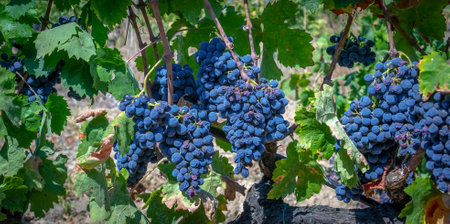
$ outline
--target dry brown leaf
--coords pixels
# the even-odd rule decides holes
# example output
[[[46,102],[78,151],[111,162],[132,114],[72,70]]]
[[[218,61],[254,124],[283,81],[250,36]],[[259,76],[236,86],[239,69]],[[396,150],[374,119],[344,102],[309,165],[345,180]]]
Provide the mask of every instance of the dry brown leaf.
[[[92,117],[96,118],[97,116],[106,114],[108,112],[104,109],[96,109],[98,110],[93,110],[86,112],[79,116],[74,120],[77,124],[78,123],[86,121],[88,118]]]

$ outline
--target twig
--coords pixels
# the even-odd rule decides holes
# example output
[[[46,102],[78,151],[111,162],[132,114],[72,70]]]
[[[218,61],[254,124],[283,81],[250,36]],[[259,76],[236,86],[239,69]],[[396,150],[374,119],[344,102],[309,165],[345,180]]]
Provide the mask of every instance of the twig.
[[[49,0],[48,3],[45,16],[42,19],[41,17],[42,23],[40,31],[41,32],[45,29],[49,20],[50,13],[53,2],[53,0]]]
[[[325,83],[331,80],[332,76],[334,70],[338,60],[341,52],[344,47],[353,19],[355,11],[353,11],[352,14],[348,14],[348,16],[346,24],[343,35],[342,35],[338,44],[338,46],[335,53],[334,54],[329,70],[327,74],[324,78],[322,82],[320,87],[320,91],[322,91]]]
[[[26,72],[23,78],[24,79],[19,80],[21,81],[19,82],[17,87],[14,92],[17,93],[19,93],[22,89],[26,81],[25,81],[28,77],[28,72]]]
[[[240,61],[238,56],[234,50],[234,46],[233,43],[231,43],[226,35],[224,30],[216,16],[213,10],[211,5],[208,0],[203,0],[204,6],[205,6],[205,10],[210,14],[216,26],[219,31],[222,38],[236,63],[241,75],[241,78],[245,81],[249,80],[248,76],[245,72],[242,65],[241,61]]]
[[[162,20],[158,6],[158,0],[152,0],[150,3],[152,7],[157,23],[161,38],[164,50],[164,53],[163,58],[166,62],[167,74],[168,97],[168,101],[169,105],[173,105],[173,85],[172,62],[173,54],[170,49],[169,43],[166,35],[162,21]]]
[[[394,18],[392,20],[392,24],[395,28],[396,30],[400,32],[400,33],[409,43],[411,45],[417,50],[422,54],[420,55],[426,55],[426,54],[422,48],[418,45],[415,39],[414,39],[409,35],[405,32],[398,22],[398,20]]]
[[[390,14],[384,1],[385,0],[380,0],[380,5],[383,11],[384,16],[388,33],[389,47],[389,53],[391,58],[396,58],[397,56],[397,51],[395,47],[392,31],[391,19]]]
[[[141,179],[132,189],[130,192],[134,192],[139,185],[153,172],[156,168],[158,168],[159,165],[168,161],[168,159],[166,158],[161,159],[151,170],[150,170],[146,172],[146,173]],[[155,150],[153,149],[147,149],[150,150]]]
[[[142,38],[140,34],[136,19],[136,16],[131,6],[128,6],[129,15],[129,19],[135,31],[137,37],[139,48],[144,50],[142,50],[141,51],[141,55],[142,57],[144,74],[147,74],[148,72],[148,66],[146,58],[145,49],[144,49],[145,45],[142,40]],[[144,83],[149,82],[149,83],[151,87],[151,81],[149,80],[144,80]],[[151,91],[148,91],[148,96],[152,98]]]
[[[258,55],[257,55],[255,50],[253,37],[252,34],[252,25],[250,17],[249,7],[248,4],[248,0],[244,0],[244,6],[246,14],[246,23],[247,21],[245,28],[248,32],[250,45],[251,51],[251,55],[253,63],[253,64],[257,66],[257,61]],[[256,76],[256,80],[258,83],[259,78],[257,73]]]

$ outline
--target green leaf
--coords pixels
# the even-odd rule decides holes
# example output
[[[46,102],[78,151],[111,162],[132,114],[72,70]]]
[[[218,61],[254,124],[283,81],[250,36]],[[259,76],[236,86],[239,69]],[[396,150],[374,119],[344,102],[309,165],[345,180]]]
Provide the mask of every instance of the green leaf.
[[[106,43],[108,39],[108,35],[109,29],[106,27],[104,25],[98,18],[94,13],[91,14],[92,22],[92,37],[93,37],[95,42],[99,44],[101,46],[105,46]]]
[[[62,96],[59,96],[55,94],[50,94],[47,101],[46,106],[51,115],[51,128],[53,132],[59,135],[64,128],[64,127],[67,122],[67,117],[71,115],[69,108],[68,110],[68,105],[67,103]]]
[[[113,192],[111,196],[110,202],[111,206],[111,215],[109,219],[108,219],[106,223],[147,223],[142,213],[138,210],[130,196],[126,188],[126,180],[123,175],[127,172],[123,169],[120,176],[118,176],[114,185]]]
[[[32,131],[37,131],[41,123],[42,118],[40,115],[42,108],[40,104],[36,101],[34,101],[22,107],[21,116],[21,120],[23,125],[27,130]]]
[[[326,124],[318,122],[316,118],[315,108],[311,107],[311,111],[306,110],[306,108],[302,107],[296,111],[295,116],[295,122],[299,125],[295,131],[299,138],[301,147],[311,151],[315,154],[320,152],[319,158],[324,157],[322,158],[328,159],[332,156],[334,152],[334,148],[335,140],[331,133],[330,128]]]
[[[404,190],[410,197],[411,195],[412,200],[406,204],[406,205],[399,215],[400,218],[406,217],[406,224],[419,223],[424,223],[425,220],[426,206],[430,199],[437,196],[441,194],[439,190],[435,187],[432,181],[429,176],[421,177],[423,176],[419,176],[408,186]]]
[[[214,197],[217,197],[218,195],[217,188],[223,186],[223,183],[220,177],[217,173],[213,172],[208,172],[204,177],[203,175],[204,183],[204,184],[200,186],[200,188]]]
[[[130,67],[126,66],[124,71],[122,71],[115,73],[115,77],[108,85],[109,92],[112,94],[115,99],[121,101],[126,94],[130,94],[134,95],[138,93],[139,91],[139,87],[137,81],[133,75],[133,72],[132,72]]]
[[[334,93],[333,88],[327,85],[324,85],[324,90],[320,92],[316,93],[316,100],[315,104],[316,110],[316,120],[322,123],[325,123],[332,129],[336,132],[339,138],[345,142],[342,147],[346,149],[346,152],[348,152],[351,159],[357,166],[365,172],[368,164],[365,158],[358,150],[346,133],[344,129],[336,115],[334,102],[333,97]],[[354,187],[353,185],[347,187]],[[345,184],[346,180],[343,180]]]
[[[91,2],[91,8],[95,13],[100,21],[104,24],[110,27],[110,28],[117,24],[119,24],[122,20],[122,19],[127,17],[127,7],[131,5],[131,0],[96,0]]]
[[[447,62],[443,53],[433,52],[429,55],[426,55],[420,62],[418,66],[420,70],[420,92],[423,94],[424,98],[428,98],[435,90],[448,90],[450,86],[449,87],[450,79],[450,66]]]
[[[359,185],[359,180],[358,175],[355,169],[354,164],[350,157],[347,153],[347,149],[343,147],[347,144],[346,142],[342,142],[342,148],[337,152],[335,157],[334,160],[334,171],[338,173],[341,179],[345,186],[351,188],[355,187]]]
[[[179,198],[178,203],[183,203],[185,207],[195,207],[195,206],[198,201],[198,197],[193,197],[195,198],[191,199],[179,190],[179,186],[178,182],[169,182],[165,184],[161,187],[163,200],[164,202],[172,198]]]
[[[15,125],[19,125],[20,120],[21,118],[20,113],[21,115],[21,107],[24,103],[24,100],[20,100],[23,98],[18,98],[16,94],[12,94],[17,84],[15,80],[15,75],[12,73],[4,69],[0,69],[0,110],[2,110],[9,116],[11,120]]]
[[[83,61],[73,59],[69,59],[71,60],[67,61],[61,73],[61,81],[62,85],[66,88],[72,87],[73,90],[81,96],[88,95],[86,96],[92,97],[94,93],[92,76],[90,74],[90,69],[89,64]]]
[[[194,213],[189,213],[183,217],[183,219],[178,223],[183,224],[193,224],[191,223],[200,224],[207,224],[211,222],[207,219],[207,217],[205,211],[205,209],[202,203],[195,211]]]
[[[54,0],[54,3],[57,8],[62,11],[71,9],[72,6],[76,6],[79,5],[80,1],[81,0]]]
[[[290,29],[288,23],[285,23],[285,21],[292,18],[297,11],[296,4],[288,0],[281,0],[273,4],[268,4],[264,10],[261,21],[264,25],[264,33],[261,34],[261,39],[264,45],[263,60],[261,63],[261,75],[269,79],[279,79],[282,75],[281,71],[277,66],[274,60],[274,53],[278,51],[278,59],[280,63],[286,66],[293,66],[298,65],[302,67],[313,65],[312,56],[313,48],[310,43],[312,40],[311,36],[303,30],[295,29]],[[273,30],[277,30],[277,32],[273,32]],[[257,39],[258,35],[254,38]]]
[[[35,2],[31,0],[17,0],[15,1],[11,1],[5,8],[5,12],[7,12],[9,16],[13,18],[13,19],[17,19],[23,16],[28,14],[31,15],[36,15],[37,13]]]
[[[59,46],[71,40],[72,36],[76,36],[80,29],[76,23],[69,23],[64,25],[63,25],[50,29],[44,31],[38,34],[37,39],[36,37],[35,43],[37,51],[37,58],[41,58],[46,55],[50,55],[55,50],[59,49]]]
[[[115,127],[116,127],[116,135],[118,139],[118,145],[120,153],[123,155],[127,154],[129,150],[129,146],[130,142],[134,137],[134,123],[132,119],[123,114],[114,120],[113,122],[117,124]]]
[[[9,136],[13,138],[17,139],[19,146],[23,148],[28,148],[33,140],[37,137],[36,132],[33,132],[26,129],[23,125],[18,127],[13,124],[10,119],[5,115],[0,116],[0,117],[8,135]]]
[[[109,204],[109,198],[107,184],[104,174],[96,169],[92,169],[90,170],[86,170],[83,172],[78,172],[75,178],[75,187],[76,195],[79,195],[83,193],[87,193],[90,198],[89,209],[90,207],[90,218],[95,222],[100,222],[109,217],[110,213],[109,212],[110,209]]]
[[[6,40],[13,39],[24,38],[28,38],[32,36],[33,29],[30,25],[26,24],[23,24],[19,22],[15,21],[3,12],[0,12],[0,32]]]
[[[150,196],[146,201],[145,199],[145,207],[148,207],[147,212],[147,217],[151,219],[153,224],[154,223],[175,223],[182,215],[186,213],[185,211],[181,210],[176,210],[175,207],[171,208],[169,208],[163,203],[163,199],[161,196],[161,189],[158,190],[153,192],[152,192]]]
[[[212,170],[215,172],[225,176],[233,177],[234,173],[233,172],[233,168],[226,157],[222,157],[217,152],[212,158]]]
[[[294,191],[298,202],[309,198],[321,190],[321,185],[325,183],[321,166],[316,161],[311,152],[300,147],[297,141],[292,141],[287,148],[287,159],[283,159],[276,162],[276,169],[274,170],[272,178],[275,182],[271,190],[268,194],[268,199],[273,199],[282,198],[289,194],[293,193]]]
[[[2,201],[2,207],[13,212],[16,211],[24,212],[26,209],[26,194],[28,190],[27,187],[23,183],[23,179],[19,177],[13,176],[15,177],[7,177],[0,181],[0,188],[3,193],[5,197]]]
[[[22,177],[24,181],[24,183],[28,188],[30,190],[37,190],[41,191],[44,187],[44,181],[42,177],[39,173],[35,168],[36,162],[34,159],[29,159],[24,165],[24,169],[19,170],[18,176]]]
[[[89,60],[92,56],[96,54],[95,44],[94,44],[92,36],[86,32],[78,32],[78,36],[74,36],[66,42],[65,43],[58,46],[59,51],[60,50],[65,50],[68,54],[68,56],[72,58],[73,57],[77,59],[82,59],[85,61],[89,61]],[[77,23],[73,23],[71,24],[75,24]]]
[[[39,172],[43,179],[44,179],[45,185],[41,191],[37,190],[32,190],[30,193],[30,211],[34,212],[36,216],[43,217],[48,210],[53,207],[53,203],[58,202],[58,196],[62,196],[65,195],[65,191],[64,184],[66,180],[67,176],[67,169],[65,165],[67,161],[67,157],[64,155],[59,155],[55,160],[51,160],[47,159],[49,155],[53,150],[46,146],[40,149],[38,156],[42,159],[43,163],[39,168]]]
[[[173,163],[163,163],[158,166],[158,168],[159,170],[164,173],[169,181],[175,182],[177,181],[176,177],[173,177],[172,172],[175,168],[177,166]]]
[[[0,151],[0,175],[7,176],[12,176],[16,175],[19,170],[23,167],[24,159],[25,161],[26,155],[24,149],[20,147],[19,146],[17,139],[10,137],[6,137],[6,140],[1,150]]]
[[[232,145],[228,142],[221,140],[223,139],[215,138],[215,141],[217,145],[225,151],[228,152],[232,152]]]

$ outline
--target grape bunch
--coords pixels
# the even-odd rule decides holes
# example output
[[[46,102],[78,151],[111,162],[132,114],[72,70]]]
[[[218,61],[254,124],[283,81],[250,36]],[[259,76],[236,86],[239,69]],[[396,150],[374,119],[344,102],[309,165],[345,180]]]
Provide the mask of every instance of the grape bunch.
[[[76,22],[74,23],[78,23],[78,21],[76,17],[75,16],[71,16],[69,19],[67,16],[61,16],[58,20],[59,23],[53,24],[52,27],[53,28],[69,23]]]
[[[63,61],[57,64],[57,67],[47,76],[43,76],[37,77],[34,75],[30,74],[26,77],[24,70],[24,63],[23,59],[20,59],[18,55],[14,55],[10,57],[4,52],[1,55],[2,61],[0,61],[1,66],[16,74],[16,80],[19,84],[22,80],[22,77],[25,78],[25,82],[20,90],[20,94],[28,96],[28,102],[30,103],[36,100],[36,95],[40,97],[40,98],[44,103],[48,100],[48,96],[52,93],[56,92],[54,86],[56,83],[60,83],[60,73],[64,64]]]
[[[196,89],[196,85],[194,77],[192,68],[187,64],[183,66],[174,63],[172,64],[173,74],[173,100],[175,104],[183,97],[184,99],[189,101],[195,104],[197,100]],[[163,66],[165,67],[161,67],[156,70],[156,75],[152,89],[152,95],[155,100],[161,100],[168,101],[167,72],[166,65]]]
[[[365,67],[375,62],[376,54],[370,49],[376,44],[371,40],[365,39],[360,36],[352,37],[347,38],[345,42],[344,47],[339,55],[338,64],[345,67],[352,68],[356,62],[361,62]],[[330,42],[335,44],[330,46],[326,49],[327,54],[334,56],[338,46],[338,44],[342,37],[343,33],[341,32],[340,36],[334,35],[330,36]]]
[[[223,127],[228,139],[232,145],[232,149],[236,154],[234,160],[237,164],[234,171],[237,174],[241,173],[242,177],[247,177],[249,173],[246,167],[251,165],[253,160],[258,162],[265,149],[264,143],[283,139],[289,131],[289,122],[283,119],[282,115],[288,102],[283,92],[277,88],[279,82],[275,81],[268,82],[263,77],[260,84],[251,83],[238,80],[234,86],[223,86],[211,90],[209,110],[214,111],[218,111],[220,116],[227,119],[227,124]]]
[[[368,90],[369,96],[364,96],[359,100],[354,100],[350,105],[350,109],[344,113],[341,122],[344,126],[347,133],[360,152],[365,155],[369,163],[370,167],[369,171],[365,173],[365,177],[371,181],[380,177],[388,161],[393,155],[398,147],[400,155],[415,154],[420,144],[419,136],[421,127],[418,124],[418,117],[413,107],[421,101],[417,77],[418,78],[419,70],[416,62],[409,65],[404,61],[399,58],[381,63],[376,64],[374,74],[366,74],[364,80],[370,83]]]
[[[194,54],[196,62],[198,63],[199,67],[197,75],[197,94],[200,100],[204,105],[203,109],[214,111],[208,108],[210,95],[210,91],[221,86],[233,86],[240,77],[240,73],[237,67],[236,61],[234,60],[229,52],[225,51],[226,47],[223,41],[219,38],[215,36],[209,43],[205,41],[200,44],[199,50]],[[251,79],[255,78],[256,73],[260,72],[260,68],[251,64],[251,55],[246,55],[243,57],[239,57],[245,72],[249,77]],[[228,37],[231,42],[233,42],[233,37]]]
[[[426,163],[426,168],[431,171],[433,180],[434,180],[439,190],[446,192],[450,192],[450,137],[449,139],[450,133],[449,129],[450,127],[450,117],[448,116],[450,112],[450,95],[438,92],[436,92],[430,99],[429,101],[421,103],[415,107],[422,118],[419,123],[423,125],[422,130],[423,140],[420,144],[425,151]]]
[[[347,187],[343,184],[342,184],[335,189],[336,197],[338,200],[343,201],[346,203],[349,203],[351,199],[356,201],[360,199],[360,196],[363,192],[364,191],[360,188],[362,187],[350,188]]]
[[[169,114],[166,118],[165,123],[167,126],[164,132],[164,139],[159,146],[165,156],[172,162],[176,164],[176,168],[173,170],[172,174],[180,184],[179,189],[191,198],[199,193],[201,190],[199,186],[203,184],[204,180],[200,175],[208,173],[208,167],[212,162],[212,156],[214,155],[213,138],[209,131],[211,122],[216,122],[218,117],[215,112],[208,112],[203,110],[191,109],[185,106],[180,107],[172,105]]]

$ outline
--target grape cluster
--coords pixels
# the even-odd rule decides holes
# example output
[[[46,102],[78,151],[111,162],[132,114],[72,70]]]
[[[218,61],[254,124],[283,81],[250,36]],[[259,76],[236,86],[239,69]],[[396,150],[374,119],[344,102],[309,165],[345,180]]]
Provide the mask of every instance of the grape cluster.
[[[75,16],[71,16],[69,19],[67,16],[61,16],[58,21],[60,23],[53,24],[52,27],[53,28],[69,23],[73,22],[78,23],[78,21],[76,17]]]
[[[225,51],[226,47],[223,41],[219,38],[215,36],[209,43],[205,41],[200,44],[199,50],[194,54],[196,62],[199,64],[199,69],[197,75],[197,95],[199,96],[199,100],[204,104],[204,109],[208,109],[210,91],[218,88],[221,86],[233,86],[240,77],[240,73],[237,67],[236,61],[234,60],[229,52]],[[251,64],[251,55],[246,55],[243,57],[239,57],[245,72],[249,77],[251,79],[255,78],[255,74],[260,72],[260,68]],[[228,37],[231,42],[233,42],[233,37]]]
[[[51,71],[48,76],[43,76],[37,77],[34,75],[29,74],[28,76],[25,75],[24,68],[24,64],[23,59],[20,59],[18,55],[14,55],[10,57],[4,52],[1,55],[2,62],[0,61],[1,66],[16,74],[16,80],[19,84],[22,80],[22,77],[26,78],[24,85],[20,91],[20,94],[28,96],[28,102],[30,103],[36,100],[36,93],[44,103],[47,101],[49,95],[56,92],[54,86],[56,83],[60,83],[60,73],[64,64],[63,61],[58,64],[55,70]]]
[[[339,56],[338,63],[340,66],[344,66],[350,68],[354,67],[354,63],[359,62],[366,66],[367,66],[375,62],[376,54],[370,49],[376,44],[371,40],[365,39],[359,35],[355,37],[349,37],[346,41],[342,50]],[[342,37],[343,33],[341,32],[340,36],[334,35],[330,36],[330,41],[335,45],[329,46],[326,50],[327,54],[334,56],[338,46],[339,41]]]
[[[195,104],[197,100],[196,89],[196,85],[194,77],[192,68],[187,64],[183,66],[174,63],[172,64],[173,74],[173,100],[175,104],[183,97],[184,99],[189,101]],[[167,72],[166,65],[163,66],[165,67],[161,67],[156,70],[156,75],[152,89],[153,98],[157,100],[161,100],[168,101]]]
[[[341,119],[341,123],[345,126],[346,131],[360,152],[366,156],[370,166],[370,170],[365,173],[365,177],[370,180],[380,177],[386,164],[399,146],[399,155],[415,154],[420,142],[419,137],[421,128],[418,124],[417,114],[413,107],[421,101],[417,77],[418,78],[419,70],[416,62],[409,65],[404,61],[398,58],[383,63],[376,63],[374,74],[368,74],[363,78],[370,83],[368,90],[369,96],[364,96],[359,100],[353,101],[350,105],[350,109],[346,111]],[[375,99],[372,103],[371,98]]]
[[[426,161],[426,168],[431,171],[433,180],[436,182],[438,189],[444,192],[450,192],[450,137],[449,139],[450,133],[449,129],[450,127],[450,117],[448,116],[450,112],[450,95],[438,92],[436,92],[430,99],[429,101],[421,103],[415,107],[417,111],[421,116],[420,125],[423,125],[422,130],[423,140],[420,144],[425,151]]]
[[[234,160],[237,164],[234,171],[237,174],[241,173],[242,177],[248,177],[248,171],[247,166],[251,166],[253,160],[258,161],[265,149],[264,144],[268,141],[280,140],[284,138],[289,131],[289,122],[283,119],[282,115],[288,102],[284,95],[283,91],[277,88],[279,82],[275,81],[268,82],[263,77],[260,84],[251,83],[238,80],[234,86],[222,86],[216,89],[211,90],[210,95],[210,103],[208,109],[212,111],[218,111],[220,116],[227,119],[227,123],[223,128],[232,146],[233,151],[237,153]]]
[[[363,191],[360,187],[352,188],[351,189],[347,187],[343,184],[342,184],[335,189],[336,197],[338,200],[343,201],[346,203],[349,203],[351,199],[352,200],[358,200],[360,199],[360,195],[364,192]]]
[[[218,117],[215,112],[208,112],[203,110],[191,109],[185,106],[180,107],[173,105],[170,110],[165,122],[167,126],[164,135],[164,139],[159,146],[165,156],[172,162],[176,164],[176,168],[173,170],[172,174],[180,184],[179,189],[191,198],[199,193],[201,190],[199,186],[203,184],[204,181],[201,175],[209,172],[207,166],[212,163],[212,156],[214,155],[213,138],[209,130],[211,122],[216,122]]]

